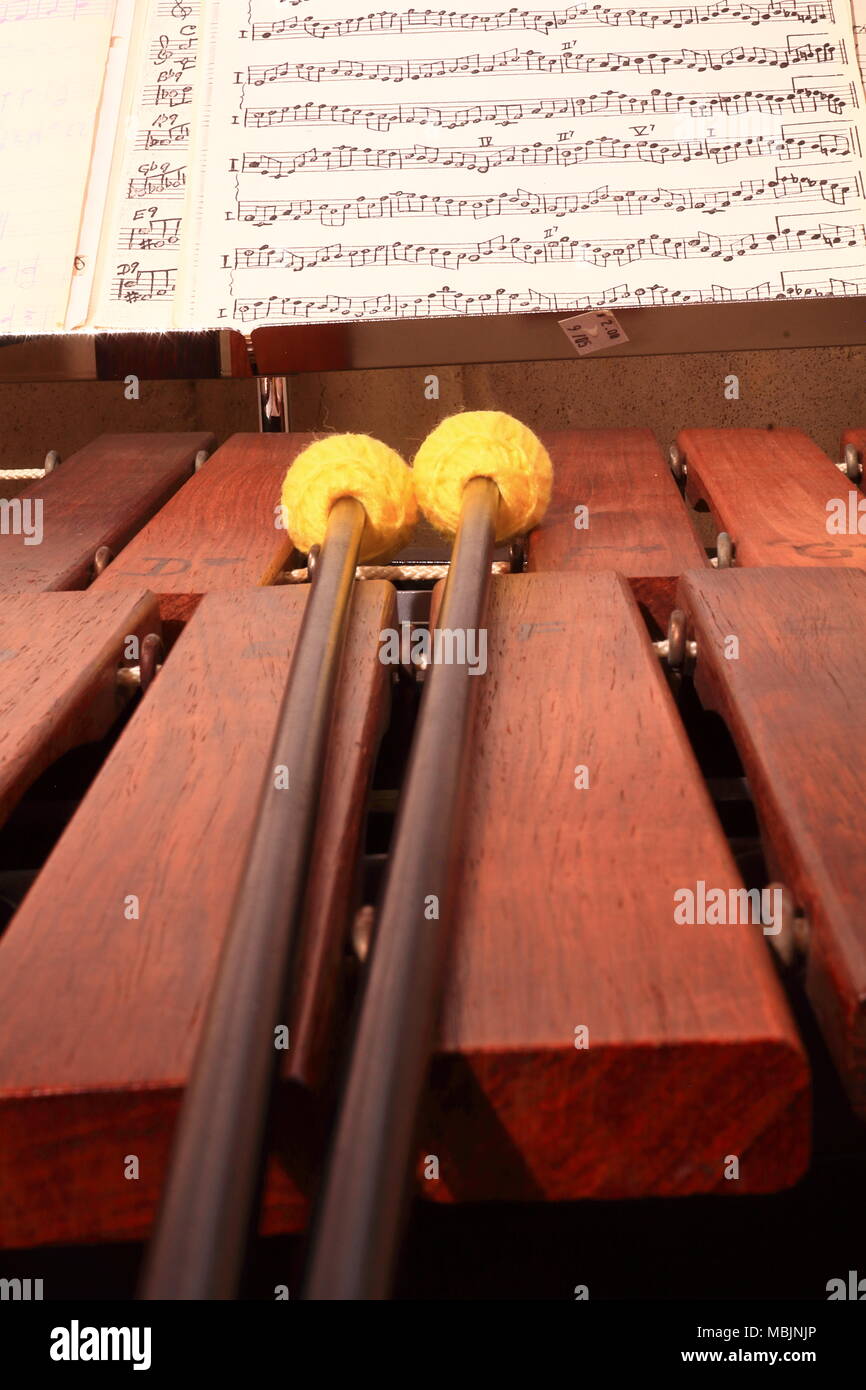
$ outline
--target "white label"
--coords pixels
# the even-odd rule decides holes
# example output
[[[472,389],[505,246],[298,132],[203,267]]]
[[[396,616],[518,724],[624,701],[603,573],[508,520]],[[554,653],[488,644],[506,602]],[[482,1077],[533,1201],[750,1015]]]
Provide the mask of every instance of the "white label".
[[[595,351],[629,341],[627,336],[614,315],[607,311],[594,311],[559,321],[559,325],[579,355],[586,355]]]

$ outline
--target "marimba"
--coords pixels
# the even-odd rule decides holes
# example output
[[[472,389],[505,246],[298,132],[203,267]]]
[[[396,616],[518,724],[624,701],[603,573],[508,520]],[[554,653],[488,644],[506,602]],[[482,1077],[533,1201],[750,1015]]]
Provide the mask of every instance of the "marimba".
[[[810,1166],[811,1068],[786,993],[798,976],[856,1116],[866,1116],[866,872],[860,842],[866,791],[866,499],[857,481],[866,432],[845,434],[847,473],[793,430],[683,430],[667,461],[648,430],[546,433],[555,472],[552,505],[507,572],[494,574],[486,621],[487,659],[473,708],[453,940],[418,1148],[417,1195],[433,1204],[562,1203],[778,1193],[799,1182]],[[308,590],[277,506],[284,470],[313,436],[237,435],[217,450],[208,434],[103,436],[19,496],[43,501],[43,543],[4,534],[0,551],[0,888],[8,919],[0,946],[0,1245],[5,1250],[145,1240],[153,1221],[174,1125],[256,817],[256,796]],[[356,582],[309,873],[299,995],[293,1008],[262,1215],[263,1233],[303,1232],[317,1186],[354,994],[375,925],[375,898],[423,672],[382,663],[381,633],[428,619],[433,580],[409,578],[397,560],[387,575]]]

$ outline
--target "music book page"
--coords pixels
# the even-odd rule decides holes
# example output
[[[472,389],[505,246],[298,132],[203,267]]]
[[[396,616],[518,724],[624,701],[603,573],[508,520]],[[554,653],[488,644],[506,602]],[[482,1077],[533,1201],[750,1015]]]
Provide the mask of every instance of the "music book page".
[[[195,117],[190,235],[177,321],[203,327],[467,315],[866,293],[863,96],[848,0],[716,0],[690,5],[582,3],[549,8],[369,10],[352,0],[249,0],[244,6],[213,0],[202,15],[201,101]]]
[[[191,121],[196,89],[200,0],[144,0],[140,4],[125,97],[121,139],[118,144],[112,175],[112,194],[105,220],[99,271],[100,290],[92,317],[97,326],[145,330],[170,328],[178,276],[183,254]]]
[[[114,0],[0,0],[0,187],[3,191],[3,207],[0,213],[0,335],[50,333],[63,325],[73,272],[93,142],[114,18]]]

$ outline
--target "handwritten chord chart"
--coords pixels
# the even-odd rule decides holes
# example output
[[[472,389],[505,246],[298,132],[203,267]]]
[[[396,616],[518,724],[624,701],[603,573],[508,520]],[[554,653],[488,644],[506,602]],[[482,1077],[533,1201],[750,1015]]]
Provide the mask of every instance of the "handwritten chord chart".
[[[168,85],[165,81],[148,87],[144,90],[142,106],[166,107],[170,109],[181,106],[191,106],[194,98],[194,85],[190,82],[179,85]]]
[[[176,289],[177,267],[157,269],[142,268],[136,261],[127,265],[118,265],[117,275],[111,286],[112,299],[133,302],[157,300],[172,296]]]
[[[183,247],[200,30],[200,0],[147,0],[142,42],[133,100],[127,115],[129,133],[121,176],[108,219],[105,288],[96,309],[96,321],[118,327],[165,328],[171,325]],[[138,257],[134,265],[127,258],[131,251]]]
[[[689,5],[590,3],[543,7],[365,10],[353,0],[330,0],[319,9],[250,0],[239,17],[225,0],[213,0],[202,16],[202,97],[191,118],[202,159],[191,174],[189,259],[179,309],[183,323],[279,323],[555,311],[633,304],[671,304],[849,295],[866,283],[863,95],[847,8],[824,0],[719,0]],[[185,83],[153,82],[146,100],[169,115],[164,88]],[[742,274],[746,258],[778,266],[766,280]],[[179,44],[163,44],[158,31],[152,41],[169,63],[185,56]],[[164,127],[153,132],[168,154],[172,136]]]
[[[176,217],[150,219],[122,229],[118,243],[119,249],[145,251],[161,250],[166,247],[180,245],[182,218]]]
[[[190,138],[190,122],[168,123],[162,124],[155,122],[153,126],[145,130],[136,132],[134,139],[134,149],[141,150],[175,147],[187,148]]]

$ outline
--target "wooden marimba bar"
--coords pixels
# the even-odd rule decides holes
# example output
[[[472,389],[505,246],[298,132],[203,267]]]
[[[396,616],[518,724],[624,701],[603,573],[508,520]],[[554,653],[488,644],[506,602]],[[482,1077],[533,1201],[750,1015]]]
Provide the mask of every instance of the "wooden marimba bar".
[[[796,431],[683,430],[669,465],[648,430],[562,431],[541,436],[555,463],[549,513],[528,539],[524,572],[493,577],[487,619],[487,663],[472,717],[453,943],[418,1148],[418,1193],[441,1202],[645,1197],[774,1192],[795,1183],[809,1165],[810,1069],[768,946],[804,963],[807,994],[856,1113],[866,1116],[866,870],[859,840],[866,797],[866,519],[862,489]],[[293,544],[274,522],[282,474],[311,436],[236,435],[193,471],[210,435],[103,436],[25,492],[45,506],[42,545],[4,535],[0,552],[0,816],[10,825],[32,786],[65,753],[125,725],[0,939],[0,1244],[7,1248],[145,1238],[152,1225],[176,1117],[255,822],[257,793],[308,591],[281,582]],[[391,704],[392,674],[379,658],[380,633],[398,625],[396,584],[370,579],[356,585],[310,867],[303,950],[262,1217],[263,1232],[303,1230],[320,1174],[335,1062],[347,1040],[351,926],[360,906],[367,797]],[[787,886],[784,915],[769,934],[753,921],[677,921],[676,902],[707,914],[700,884],[742,907],[744,885],[676,699],[687,686],[728,726],[757,812],[768,877]],[[147,691],[137,695],[137,651],[149,633],[163,636],[168,655]],[[714,567],[684,497],[728,538]],[[831,500],[841,499],[849,527],[827,527]],[[845,434],[850,459],[866,446],[866,431]],[[725,1177],[730,1156],[738,1157],[739,1181]]]

